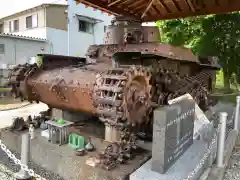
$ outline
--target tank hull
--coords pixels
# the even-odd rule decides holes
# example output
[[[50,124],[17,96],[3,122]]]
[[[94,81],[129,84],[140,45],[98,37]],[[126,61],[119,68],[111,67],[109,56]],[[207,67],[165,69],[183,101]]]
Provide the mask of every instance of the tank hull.
[[[70,65],[62,67],[55,67],[42,69],[40,68],[34,71],[32,75],[29,74],[24,76],[18,77],[12,75],[10,79],[11,83],[17,83],[16,79],[20,80],[18,85],[16,85],[18,90],[23,97],[20,98],[25,99],[32,101],[38,101],[42,102],[46,104],[50,107],[75,111],[85,112],[93,114],[97,113],[96,112],[96,108],[94,108],[93,93],[93,89],[96,78],[98,74],[111,67],[111,65],[107,63],[99,63],[97,64],[85,65],[82,67],[80,66]],[[26,66],[24,72],[28,72]],[[19,73],[20,69],[17,73],[18,75],[24,73]]]

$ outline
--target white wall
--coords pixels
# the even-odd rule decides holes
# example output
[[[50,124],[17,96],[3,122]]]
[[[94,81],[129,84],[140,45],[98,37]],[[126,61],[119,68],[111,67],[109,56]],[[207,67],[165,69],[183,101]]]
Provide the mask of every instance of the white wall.
[[[109,25],[113,17],[114,16],[108,16],[108,14],[104,13],[103,14],[99,11],[98,10],[94,11],[91,7],[86,8],[85,5],[81,4],[76,5],[76,2],[73,0],[68,0],[68,13],[69,23],[70,37],[69,39],[70,43],[70,55],[73,56],[85,56],[86,51],[89,46],[93,44],[103,44],[104,40],[103,41],[104,35],[104,26],[105,26]],[[75,14],[86,16],[104,21],[100,23],[97,23],[94,27],[94,33],[92,34],[81,32],[78,31],[78,22],[77,18]]]
[[[35,28],[22,31],[16,32],[11,33],[11,34],[18,35],[33,37],[37,38],[41,38],[46,39],[47,37],[47,31],[45,30],[48,30],[44,27],[40,28]]]
[[[0,44],[4,44],[5,48],[4,46],[5,52],[0,61],[0,65],[5,64],[15,65],[16,64],[22,64],[27,63],[28,59],[31,57],[32,57],[41,52],[41,48],[44,48],[47,52],[48,47],[47,42],[43,42],[30,40],[20,39],[8,37],[1,37],[0,35]]]
[[[68,38],[67,31],[57,29],[53,28],[46,28],[47,35],[46,38],[48,39],[49,45],[49,51],[51,54],[60,55],[66,55],[68,54],[67,47]]]
[[[13,29],[13,22],[14,20],[18,20],[19,22],[19,32],[35,30],[33,29],[38,28],[36,29],[40,28],[45,27],[45,12],[43,8],[41,9],[37,9],[34,11],[27,12],[23,14],[18,15],[17,17],[11,18],[5,21],[4,22],[4,32],[7,33],[12,33],[9,28],[9,22],[11,22],[12,23],[12,27]],[[37,27],[32,28],[30,29],[26,28],[26,17],[28,17],[29,16],[35,16],[36,18]]]

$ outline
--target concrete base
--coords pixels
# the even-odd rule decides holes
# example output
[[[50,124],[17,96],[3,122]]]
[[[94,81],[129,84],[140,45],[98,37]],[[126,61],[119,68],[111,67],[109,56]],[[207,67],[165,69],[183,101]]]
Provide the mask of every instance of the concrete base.
[[[198,165],[205,152],[211,141],[212,137],[214,133],[209,131],[201,131],[201,135],[200,140],[195,140],[193,145],[184,153],[168,171],[164,174],[159,174],[151,170],[152,161],[150,160],[132,174],[130,176],[130,180],[180,180],[187,179],[188,174]],[[215,168],[209,169],[216,157],[216,153],[217,149],[216,144],[215,144],[208,159],[204,164],[202,168],[201,167],[191,180],[197,180],[200,178],[204,180],[208,177],[208,180],[214,180],[219,179],[221,180],[224,175],[225,168]],[[228,112],[228,124],[231,124],[234,113],[234,106],[230,104],[225,104],[219,103],[206,113],[207,118],[212,121],[215,126],[215,128],[218,123],[218,119],[213,118],[212,114],[217,114],[220,112]],[[234,130],[230,132],[226,141],[225,158],[225,163],[226,165],[230,156],[236,140],[237,135]]]
[[[51,113],[53,114],[51,114],[54,119],[63,119],[63,111],[59,109],[53,108],[52,109]]]
[[[32,180],[32,177],[29,176],[27,172],[21,171],[15,174],[16,180]]]
[[[41,137],[41,131],[36,128],[36,138],[31,141],[31,157],[32,161],[44,168],[57,174],[67,180],[86,180],[90,179],[109,180],[124,180],[128,178],[131,173],[137,169],[148,160],[150,160],[151,152],[142,153],[136,156],[133,160],[129,161],[126,165],[119,165],[117,168],[110,171],[106,171],[100,168],[95,167],[91,167],[85,164],[87,159],[90,157],[95,156],[100,152],[106,147],[108,143],[100,139],[92,137],[92,143],[96,148],[96,152],[90,152],[86,155],[81,157],[75,155],[75,151],[68,145],[58,146],[48,142],[46,138]],[[1,135],[1,139],[5,145],[6,144],[8,148],[19,153],[20,153],[21,149],[21,133],[17,133],[11,132],[7,130],[2,130]]]
[[[160,174],[151,170],[152,160],[152,158],[141,167],[132,174],[130,176],[130,180],[182,180],[187,178],[188,174],[196,168],[199,163],[200,159],[203,157],[204,153],[208,146],[208,142],[200,140],[195,140],[193,145],[182,155],[168,171],[164,174]],[[196,179],[199,179],[201,172],[197,172],[196,175]],[[201,169],[198,170],[201,171]]]
[[[88,114],[83,112],[77,112],[69,111],[53,108],[52,109],[52,117],[55,119],[62,119],[72,122],[81,122],[85,120],[86,120],[92,116]]]
[[[120,132],[117,128],[107,125],[105,125],[105,141],[110,142],[119,142],[120,140]]]

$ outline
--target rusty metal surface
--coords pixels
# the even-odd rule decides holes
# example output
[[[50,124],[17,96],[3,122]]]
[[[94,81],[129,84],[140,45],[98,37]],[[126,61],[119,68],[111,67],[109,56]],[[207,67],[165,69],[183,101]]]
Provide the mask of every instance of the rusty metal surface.
[[[216,66],[215,62],[210,58],[200,58],[192,54],[190,49],[163,44],[158,43],[160,37],[158,27],[151,27],[141,26],[141,22],[124,17],[116,17],[105,31],[104,45],[94,45],[90,46],[85,58],[72,57],[46,54],[39,54],[37,63],[33,65],[20,65],[15,68],[10,75],[10,83],[14,94],[23,100],[26,99],[30,101],[41,101],[47,104],[51,107],[87,112],[98,115],[103,122],[115,126],[124,126],[125,123],[136,124],[140,124],[144,122],[148,122],[152,104],[165,105],[168,99],[187,93],[191,93],[199,99],[204,99],[205,95],[210,88]],[[201,63],[205,64],[204,69]],[[202,93],[195,93],[196,90]],[[139,54],[137,56],[133,55],[135,53]],[[113,63],[113,58],[116,64]]]
[[[144,122],[149,122],[152,106],[152,104],[165,105],[168,99],[176,97],[188,92],[194,96],[199,103],[206,99],[207,95],[207,91],[209,91],[216,67],[211,58],[200,58],[193,55],[190,49],[182,48],[164,44],[159,44],[159,31],[157,27],[143,27],[140,22],[133,19],[120,17],[116,17],[107,29],[105,34],[104,45],[94,45],[90,46],[85,58],[72,57],[55,55],[43,54],[38,55],[39,61],[34,65],[20,65],[15,68],[10,75],[10,83],[12,87],[13,94],[23,100],[26,99],[30,101],[41,101],[55,108],[87,112],[98,115],[101,121],[110,125],[123,127],[125,123],[136,124],[140,124]],[[113,69],[113,55],[116,65]],[[138,56],[134,56],[133,53],[138,53]],[[205,63],[204,69],[201,63]],[[203,106],[207,106],[206,102]]]
[[[61,109],[66,109],[86,112],[95,113],[96,109],[93,106],[92,90],[96,79],[96,74],[103,72],[108,65],[102,64],[98,64],[94,65],[86,65],[83,67],[78,67],[70,66],[63,68],[57,68],[38,73],[31,78],[28,82],[28,85],[31,87],[34,98],[47,104],[51,107],[55,107]]]

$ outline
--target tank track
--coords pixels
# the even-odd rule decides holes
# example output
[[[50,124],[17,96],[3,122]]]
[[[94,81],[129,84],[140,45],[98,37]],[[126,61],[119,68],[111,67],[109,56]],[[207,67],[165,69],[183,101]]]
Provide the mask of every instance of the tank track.
[[[187,77],[181,78],[181,80],[176,79],[172,79],[171,81],[172,83],[167,86],[167,92],[163,92],[163,95],[165,95],[165,97],[160,95],[158,99],[158,104],[167,104],[168,101],[172,99],[176,98],[187,93],[188,93],[194,98],[195,102],[199,105],[201,109],[206,109],[210,106],[212,102],[210,98],[209,97],[209,93],[207,89],[207,85],[206,80],[210,78],[212,74],[212,71],[208,71],[204,70],[206,71],[201,71],[201,72],[194,76]],[[175,77],[177,76],[172,76]]]
[[[34,97],[34,92],[32,92],[32,89],[27,83],[28,78],[34,74],[34,72],[38,70],[36,64],[32,65],[28,64],[23,64],[25,65],[19,65],[14,68],[9,75],[9,85],[11,85],[11,92],[13,96],[14,94],[14,98],[20,98],[21,100],[22,101],[27,100],[31,103],[33,102],[32,97],[33,95]],[[37,101],[36,101],[37,103],[39,102]]]
[[[133,105],[142,100],[144,104],[145,102],[144,108],[148,108],[150,105],[150,91],[151,87],[149,83],[150,78],[150,74],[148,70],[140,66],[138,67],[134,66],[129,69],[119,68],[112,69],[102,73],[102,74],[97,75],[96,83],[95,83],[93,96],[94,100],[94,105],[97,110],[97,114],[102,122],[106,123],[112,126],[118,127],[122,127],[126,125],[127,121],[125,120],[129,119],[133,121],[136,117],[133,118],[130,109],[135,107],[130,107],[131,103]],[[132,101],[135,95],[135,103]],[[143,91],[140,92],[141,87]],[[134,84],[134,87],[130,86]],[[146,116],[145,114],[141,116]],[[141,121],[140,119],[137,120]]]
[[[151,102],[147,101],[147,107],[143,108],[147,113],[141,116],[147,116],[151,113],[147,109],[147,108],[151,109],[151,105],[167,105],[169,100],[176,98],[187,93],[191,94],[197,104],[199,104],[202,109],[206,109],[210,104],[209,93],[207,89],[207,85],[206,80],[211,76],[212,72],[204,70],[194,76],[180,76],[178,73],[168,69],[164,69],[160,67],[149,73],[148,69],[143,67],[139,67],[135,68],[131,68],[130,69],[119,68],[108,70],[100,75],[98,75],[95,86],[94,91],[94,98],[95,106],[97,110],[97,114],[102,122],[107,123],[113,126],[123,126],[127,123],[131,123],[134,124],[135,122],[126,120],[131,116],[127,113],[130,107],[126,107],[126,104],[133,103],[135,102],[124,99],[134,94],[127,94],[126,89],[128,89],[129,83],[132,83],[134,79],[139,76],[144,77],[145,82],[147,82],[147,92],[149,92]],[[141,121],[136,123],[142,123]],[[147,117],[144,118],[147,120]]]

